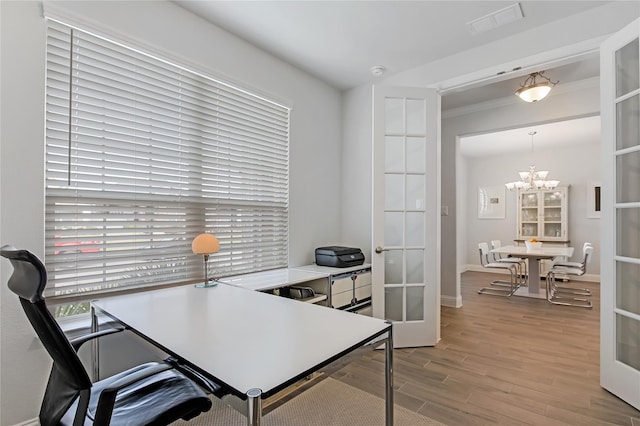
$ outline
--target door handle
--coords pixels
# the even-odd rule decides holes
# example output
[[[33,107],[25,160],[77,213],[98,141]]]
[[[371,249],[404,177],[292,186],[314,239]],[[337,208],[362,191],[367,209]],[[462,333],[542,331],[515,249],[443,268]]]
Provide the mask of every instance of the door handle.
[[[379,254],[383,252],[383,251],[387,251],[389,249],[383,248],[380,246],[378,246],[375,248],[375,252]]]

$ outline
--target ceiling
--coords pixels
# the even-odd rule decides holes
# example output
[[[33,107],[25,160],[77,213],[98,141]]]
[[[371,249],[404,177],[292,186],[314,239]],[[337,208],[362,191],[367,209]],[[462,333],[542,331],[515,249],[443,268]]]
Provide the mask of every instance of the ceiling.
[[[303,0],[283,1],[262,0],[258,1],[172,0],[176,4],[260,48],[341,90],[376,82],[371,72],[372,66],[381,65],[386,68],[385,77],[461,52],[603,5],[606,1],[493,1],[400,1],[396,0],[322,1]],[[515,99],[514,93],[526,77],[520,76],[454,92],[447,92],[442,99],[442,111],[500,99]],[[511,150],[530,150],[531,140],[527,128],[465,138],[461,153],[466,156],[490,155]],[[555,123],[538,126],[536,144],[569,143],[586,140],[586,132],[591,132],[590,140],[599,135],[599,116],[585,121],[588,125],[576,127],[572,122]],[[545,75],[563,84],[599,76],[598,54],[545,70]],[[473,36],[466,23],[513,5],[519,5],[523,18]]]
[[[534,150],[544,150],[551,147],[587,144],[600,142],[600,116],[588,117],[544,124],[478,135],[460,137],[460,152],[463,158],[506,155],[518,152],[530,152],[532,148],[532,137],[529,133],[535,130],[536,134],[533,137]]]
[[[346,89],[376,81],[370,69],[379,64],[386,68],[385,77],[464,51],[603,5],[607,1],[522,1],[518,3],[509,1],[305,1],[244,1],[174,0],[175,3],[262,49],[340,89]],[[467,23],[510,6],[519,5],[523,18],[475,35],[469,30]],[[515,91],[519,86],[512,83],[507,91]]]

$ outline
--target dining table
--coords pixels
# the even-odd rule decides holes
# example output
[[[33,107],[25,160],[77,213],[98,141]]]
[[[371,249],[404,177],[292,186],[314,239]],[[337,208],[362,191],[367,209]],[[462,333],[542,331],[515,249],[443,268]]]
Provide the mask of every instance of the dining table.
[[[540,261],[557,257],[571,257],[574,251],[574,247],[556,246],[547,246],[543,245],[536,248],[530,248],[523,246],[510,245],[492,249],[491,253],[504,256],[510,256],[518,258],[523,258],[527,260],[528,273],[526,281],[527,287],[520,287],[513,295],[520,296],[546,299],[546,286],[540,289]]]

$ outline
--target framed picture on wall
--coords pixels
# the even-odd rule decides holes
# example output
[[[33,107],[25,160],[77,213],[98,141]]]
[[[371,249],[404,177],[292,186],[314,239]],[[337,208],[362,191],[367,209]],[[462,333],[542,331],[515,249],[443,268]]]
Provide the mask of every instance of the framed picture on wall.
[[[478,187],[478,219],[505,219],[505,194],[506,190],[504,186],[496,186]]]
[[[587,192],[586,196],[587,204],[587,218],[601,218],[601,186],[600,182],[591,181],[587,183]]]

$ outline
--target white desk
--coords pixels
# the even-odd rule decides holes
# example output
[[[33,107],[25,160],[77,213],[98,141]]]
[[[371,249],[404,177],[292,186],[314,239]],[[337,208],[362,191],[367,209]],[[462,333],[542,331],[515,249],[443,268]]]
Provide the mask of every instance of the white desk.
[[[529,250],[523,246],[505,246],[491,250],[492,253],[504,255],[510,255],[515,257],[526,258],[528,263],[528,286],[519,288],[513,295],[546,299],[546,288],[540,289],[540,284],[539,261],[543,259],[550,259],[559,256],[571,257],[574,251],[574,247],[545,247],[543,243],[542,248]]]
[[[300,270],[293,268],[283,268],[259,272],[227,277],[218,279],[220,282],[235,286],[257,291],[265,291],[306,282],[318,279],[324,279],[329,275],[325,272],[311,271]]]
[[[386,425],[393,425],[393,381],[392,372],[393,358],[392,325],[382,320],[282,298],[221,283],[206,289],[184,286],[112,297],[92,302],[92,329],[98,330],[98,314],[103,314],[120,323],[149,342],[228,389],[231,393],[247,402],[248,425],[260,425],[262,399],[266,398],[359,348],[375,342],[375,346],[385,341]],[[94,363],[99,352],[95,350]]]
[[[371,272],[371,264],[365,264],[341,268],[333,267],[320,266],[313,264],[298,267],[277,269],[221,278],[217,281],[235,286],[258,291],[266,291],[308,282],[319,279],[326,279],[325,294],[305,301],[315,303],[322,301],[326,298],[326,306],[332,307],[332,286],[335,280],[348,275]]]

